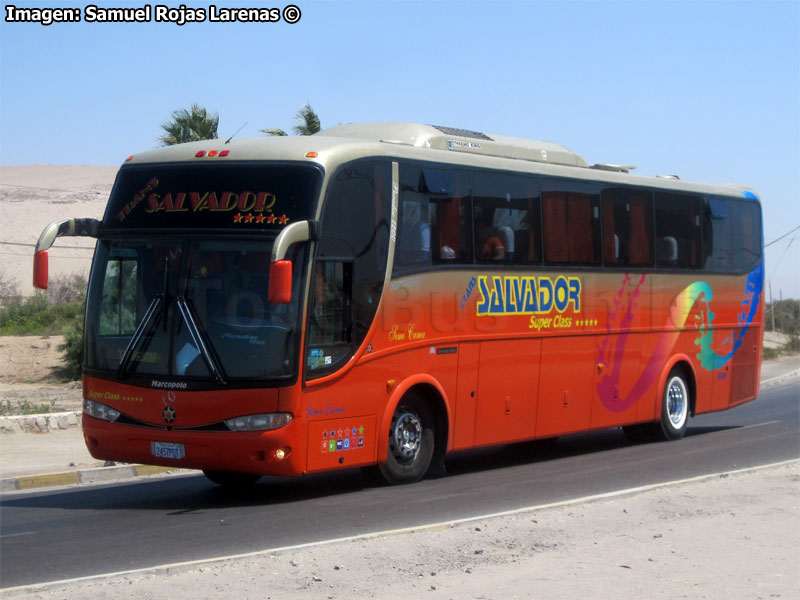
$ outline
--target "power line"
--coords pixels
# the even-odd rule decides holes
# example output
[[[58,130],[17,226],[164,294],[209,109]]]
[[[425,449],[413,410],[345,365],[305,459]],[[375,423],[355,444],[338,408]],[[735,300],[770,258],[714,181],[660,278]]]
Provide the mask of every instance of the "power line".
[[[800,229],[800,226],[797,226],[783,235],[768,243],[764,246],[765,248],[783,239],[792,233]]]
[[[771,279],[781,262],[788,252],[792,245],[796,239],[796,237],[790,240],[780,257],[774,264],[770,273],[767,279]]]
[[[19,246],[32,247],[36,247],[36,244],[30,243],[10,242],[4,241],[0,241],[0,244]],[[95,248],[94,246],[90,247],[78,246],[64,246],[60,249],[77,249],[94,250]]]
[[[55,188],[51,188],[39,186],[35,186],[20,184],[14,184],[3,182],[0,185],[8,187],[13,187],[39,190],[59,192],[68,193],[91,193],[98,190],[71,190]]]
[[[85,260],[92,260],[92,256],[63,256],[59,255],[55,257],[58,260],[70,259]],[[4,252],[0,251],[0,255],[12,256],[16,256],[26,258],[33,258],[33,254],[24,254],[9,252]]]

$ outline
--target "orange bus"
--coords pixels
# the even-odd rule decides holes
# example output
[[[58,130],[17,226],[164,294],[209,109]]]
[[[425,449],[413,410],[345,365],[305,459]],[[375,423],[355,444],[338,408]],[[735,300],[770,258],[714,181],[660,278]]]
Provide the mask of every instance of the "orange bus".
[[[742,186],[687,183],[675,177],[635,177],[625,165],[588,165],[580,156],[556,144],[411,123],[340,125],[309,137],[204,141],[167,147],[130,157],[119,171],[103,220],[73,219],[53,223],[41,234],[34,261],[35,285],[47,286],[47,249],[60,234],[97,238],[87,297],[83,370],[84,434],[89,452],[98,459],[200,469],[217,484],[242,485],[266,475],[296,475],[343,468],[376,466],[390,483],[413,482],[432,472],[442,473],[447,452],[619,426],[632,439],[681,439],[691,415],[722,410],[757,397],[763,324],[763,274],[761,212],[757,195]]]

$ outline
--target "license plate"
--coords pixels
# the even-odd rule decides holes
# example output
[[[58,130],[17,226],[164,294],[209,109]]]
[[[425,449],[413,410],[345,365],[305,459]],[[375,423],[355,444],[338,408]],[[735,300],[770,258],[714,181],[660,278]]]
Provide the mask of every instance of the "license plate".
[[[151,444],[151,451],[154,457],[173,459],[183,459],[185,456],[185,448],[183,444],[177,443],[158,442],[154,441]]]

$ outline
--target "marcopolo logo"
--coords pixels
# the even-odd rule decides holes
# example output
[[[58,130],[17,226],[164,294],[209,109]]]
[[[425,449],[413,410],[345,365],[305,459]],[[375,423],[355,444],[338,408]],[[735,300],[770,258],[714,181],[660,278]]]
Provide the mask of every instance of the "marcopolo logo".
[[[187,389],[187,382],[177,382],[167,381],[151,380],[151,388],[162,389]]]

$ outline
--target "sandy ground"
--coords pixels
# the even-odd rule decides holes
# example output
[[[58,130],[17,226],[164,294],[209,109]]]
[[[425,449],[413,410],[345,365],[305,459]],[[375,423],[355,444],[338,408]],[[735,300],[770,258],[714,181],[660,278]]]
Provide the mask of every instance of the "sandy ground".
[[[81,382],[64,382],[59,373],[64,364],[63,357],[59,348],[64,342],[63,336],[0,336],[0,403],[5,414],[22,414],[21,406],[28,408],[25,412],[31,413],[31,406],[47,408],[36,412],[57,412],[82,410]]]
[[[678,598],[733,599],[800,598],[800,502],[800,466],[796,463],[718,477],[616,497],[531,510],[512,515],[334,542],[312,547],[287,549],[214,562],[178,566],[8,593],[8,597],[79,599],[175,598],[343,599],[392,598],[492,599],[537,598],[560,599]]]
[[[0,166],[0,207],[3,217],[0,221],[0,273],[4,280],[13,280],[18,284],[21,295],[26,296],[33,294],[32,279],[32,258],[35,244],[44,227],[52,221],[72,217],[88,217],[101,219],[118,167],[31,165],[27,166]],[[66,276],[74,273],[87,275],[94,245],[92,239],[76,238],[59,238],[50,253],[50,277]]]

